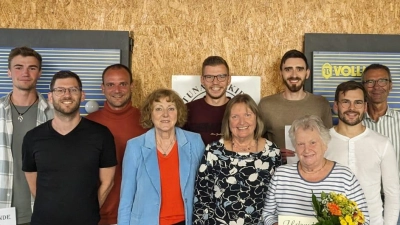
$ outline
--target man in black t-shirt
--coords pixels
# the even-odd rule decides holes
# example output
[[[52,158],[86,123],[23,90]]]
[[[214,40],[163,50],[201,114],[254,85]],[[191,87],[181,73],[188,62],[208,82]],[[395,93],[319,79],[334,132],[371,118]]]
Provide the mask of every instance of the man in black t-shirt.
[[[92,225],[97,225],[100,219],[99,210],[107,196],[113,184],[116,161],[115,146],[112,134],[105,126],[80,117],[79,110],[80,102],[84,100],[84,94],[80,79],[75,73],[68,71],[60,71],[54,75],[50,85],[49,100],[54,107],[54,119],[47,122],[26,133],[22,146],[23,156],[23,167],[32,195],[36,197],[31,221],[31,225],[69,225],[73,224]]]

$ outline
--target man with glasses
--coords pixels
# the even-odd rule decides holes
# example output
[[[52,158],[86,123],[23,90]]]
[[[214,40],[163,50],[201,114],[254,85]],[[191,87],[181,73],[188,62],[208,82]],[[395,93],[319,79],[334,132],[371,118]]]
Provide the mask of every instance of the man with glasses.
[[[258,106],[264,123],[264,137],[273,142],[280,148],[284,162],[287,160],[287,163],[294,163],[298,161],[298,157],[295,156],[294,149],[287,149],[285,142],[285,135],[286,137],[285,128],[289,128],[293,121],[298,118],[307,115],[315,115],[321,118],[327,128],[332,128],[332,120],[331,109],[329,103],[324,97],[315,95],[305,91],[304,86],[305,80],[309,78],[310,72],[307,60],[304,54],[296,50],[290,50],[283,55],[280,65],[280,74],[285,85],[284,91],[280,93],[262,98]]]
[[[105,202],[101,208],[100,213],[101,219],[98,225],[104,225],[117,224],[117,218],[120,195],[121,182],[122,178],[122,163],[127,141],[146,132],[146,129],[142,128],[139,122],[140,118],[140,110],[132,106],[132,101],[133,81],[132,74],[129,68],[121,64],[115,64],[109,66],[103,71],[101,88],[103,93],[106,98],[103,109],[89,114],[86,118],[108,127],[113,134],[116,147],[116,152],[118,164],[116,168],[114,179],[114,184]]]
[[[335,93],[334,111],[338,112],[339,124],[330,129],[331,140],[326,153],[326,158],[349,167],[356,176],[360,183],[365,195],[370,215],[370,224],[378,225],[391,224],[396,224],[399,212],[399,177],[397,172],[397,163],[395,153],[393,146],[388,137],[382,135],[366,127],[361,123],[367,108],[367,93],[363,85],[354,81],[349,81],[339,84]],[[382,216],[383,206],[381,195],[381,185],[385,194],[384,211],[384,216]]]
[[[12,80],[12,91],[0,99],[0,119],[1,123],[0,132],[0,150],[1,154],[0,167],[0,208],[3,209],[12,207],[16,207],[16,218],[17,224],[21,224],[28,225],[31,219],[33,202],[27,181],[22,170],[22,155],[21,151],[23,138],[26,132],[38,125],[45,122],[53,117],[53,111],[45,99],[36,89],[37,82],[41,75],[42,69],[42,59],[41,55],[31,48],[25,47],[18,47],[11,50],[8,57],[8,75]]]
[[[85,96],[80,78],[74,73],[70,71],[59,71],[53,77],[50,84],[49,101],[54,105],[54,119],[42,124],[26,133],[23,141],[22,150],[23,165],[22,169],[25,173],[32,195],[36,197],[31,221],[31,225],[69,225],[74,224],[97,225],[100,219],[99,210],[112,187],[116,161],[114,138],[108,128],[95,122],[80,117],[79,108]]]
[[[231,82],[231,78],[229,72],[229,67],[226,61],[221,56],[210,56],[204,60],[202,67],[201,83],[204,88],[206,93],[205,97],[186,104],[188,109],[188,119],[184,129],[195,132],[200,134],[203,140],[206,145],[221,138],[221,128],[223,115],[227,104],[230,99],[226,95],[227,89]]]
[[[388,98],[389,94],[392,89],[392,79],[390,70],[387,66],[379,64],[371,64],[363,71],[362,78],[362,82],[368,94],[368,106],[363,123],[367,127],[379,133],[388,137],[391,141],[393,143],[398,163],[398,167],[400,170],[400,112],[393,110],[388,104]],[[400,225],[400,218],[396,224]]]

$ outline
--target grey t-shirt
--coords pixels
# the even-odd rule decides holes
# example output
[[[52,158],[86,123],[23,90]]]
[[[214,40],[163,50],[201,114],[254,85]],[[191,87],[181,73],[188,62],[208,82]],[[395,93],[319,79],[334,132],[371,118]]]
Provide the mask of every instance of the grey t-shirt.
[[[14,172],[13,187],[12,206],[16,208],[17,224],[29,223],[31,219],[32,214],[31,203],[31,195],[28,184],[26,180],[24,172],[22,170],[22,145],[23,139],[27,131],[33,129],[36,125],[37,114],[38,108],[38,104],[37,102],[28,109],[29,106],[11,106],[12,110],[12,120],[13,126],[12,143],[11,147],[13,156],[13,166]],[[19,115],[15,108],[16,107],[19,112],[24,114],[22,115],[23,119],[21,121],[18,119]]]

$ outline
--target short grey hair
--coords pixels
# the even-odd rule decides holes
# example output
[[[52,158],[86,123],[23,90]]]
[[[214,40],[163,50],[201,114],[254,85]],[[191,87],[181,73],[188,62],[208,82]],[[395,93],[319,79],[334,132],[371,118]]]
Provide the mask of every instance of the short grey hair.
[[[331,137],[329,131],[324,125],[322,120],[318,116],[312,115],[307,115],[294,120],[289,131],[289,136],[294,147],[295,145],[296,147],[295,132],[299,129],[307,130],[311,130],[311,131],[315,129],[319,134],[322,140],[326,146],[328,145],[331,139]]]

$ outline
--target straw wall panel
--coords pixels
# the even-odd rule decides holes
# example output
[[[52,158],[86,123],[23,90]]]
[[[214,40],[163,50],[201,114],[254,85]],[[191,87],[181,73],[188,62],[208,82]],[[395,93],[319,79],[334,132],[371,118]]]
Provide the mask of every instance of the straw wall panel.
[[[63,29],[96,30],[129,30],[135,42],[132,65],[136,90],[133,99],[134,105],[139,105],[147,93],[159,87],[171,87],[171,74],[200,74],[202,60],[210,55],[220,55],[228,61],[233,75],[258,75],[262,77],[262,96],[273,94],[282,90],[282,82],[279,76],[279,62],[283,52],[294,48],[302,50],[305,33],[343,33],[366,34],[400,34],[400,0],[281,0],[277,1],[255,0],[244,1],[240,0],[171,0],[167,1],[147,0],[138,1],[128,0],[0,0],[0,27],[6,28]]]

